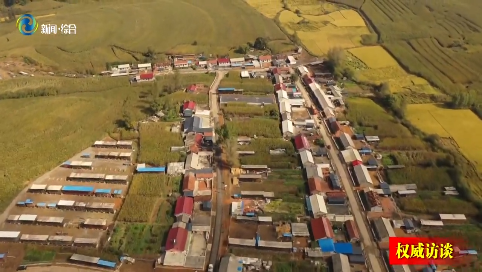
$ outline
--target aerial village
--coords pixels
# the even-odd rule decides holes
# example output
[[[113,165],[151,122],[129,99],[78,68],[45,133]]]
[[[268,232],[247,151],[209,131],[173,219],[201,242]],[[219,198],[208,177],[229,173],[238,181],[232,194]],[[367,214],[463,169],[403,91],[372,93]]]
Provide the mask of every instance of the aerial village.
[[[438,218],[393,217],[397,210],[396,199],[412,197],[418,193],[416,184],[388,185],[379,170],[400,169],[405,165],[384,165],[377,146],[381,139],[376,135],[356,134],[348,121],[338,121],[337,116],[346,110],[344,99],[347,94],[326,69],[321,61],[297,64],[296,56],[266,56],[239,58],[200,59],[193,55],[173,57],[171,62],[155,64],[118,65],[110,76],[135,75],[131,82],[152,81],[157,73],[196,66],[216,71],[225,67],[230,76],[221,80],[220,86],[214,86],[215,105],[203,105],[189,100],[182,103],[182,121],[168,127],[169,132],[182,138],[183,145],[169,147],[169,152],[184,152],[185,160],[159,165],[137,163],[138,147],[134,141],[116,141],[110,138],[100,140],[37,180],[19,195],[0,228],[0,240],[9,243],[22,243],[79,248],[83,247],[100,248],[112,241],[116,224],[135,216],[140,204],[129,203],[135,194],[132,183],[138,178],[157,176],[165,180],[180,179],[181,191],[171,190],[164,197],[176,197],[172,209],[173,218],[165,239],[158,245],[158,257],[154,264],[156,268],[181,267],[197,270],[213,270],[209,257],[213,241],[213,219],[223,214],[216,213],[213,196],[219,189],[228,195],[230,218],[223,218],[222,232],[227,236],[227,249],[231,253],[223,257],[217,271],[225,272],[246,271],[269,271],[274,263],[266,256],[278,253],[299,260],[311,260],[310,266],[328,267],[335,272],[369,271],[371,267],[397,272],[413,271],[407,266],[389,266],[388,261],[388,237],[411,237],[425,230],[463,222],[467,220],[464,214],[439,214]],[[215,109],[225,113],[225,118],[241,124],[246,118],[229,111],[241,103],[256,108],[275,107],[277,116],[248,118],[254,129],[238,130],[235,140],[240,163],[230,167],[227,180],[219,188],[215,151],[219,135],[215,135]],[[117,269],[126,263],[135,263],[135,258],[124,256],[115,261],[74,253],[69,261],[110,269]],[[361,225],[376,242],[378,255],[364,248]],[[478,255],[476,251],[463,248],[455,250],[456,256],[462,258]],[[448,271],[433,265],[416,269],[423,272]],[[257,126],[277,121],[275,132]],[[193,84],[186,87],[186,92],[194,92],[207,86]],[[246,88],[259,90],[268,85],[270,94],[256,93]],[[454,187],[445,189],[447,197],[459,194]],[[249,82],[243,90],[233,83],[240,80]],[[144,121],[150,124],[163,116],[161,112],[156,118]]]

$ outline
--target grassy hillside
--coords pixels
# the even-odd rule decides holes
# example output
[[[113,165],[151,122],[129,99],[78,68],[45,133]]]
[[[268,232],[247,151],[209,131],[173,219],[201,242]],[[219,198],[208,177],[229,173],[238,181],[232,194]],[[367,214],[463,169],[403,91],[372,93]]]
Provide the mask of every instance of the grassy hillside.
[[[208,0],[204,1],[182,0],[178,1],[168,0],[105,0],[65,1],[39,0],[17,8],[37,16],[39,24],[76,24],[77,35],[43,35],[39,33],[26,37],[19,34],[14,22],[0,24],[0,56],[7,55],[28,56],[41,64],[58,66],[62,69],[80,71],[105,69],[105,62],[126,61],[134,61],[131,51],[138,58],[150,48],[156,52],[223,54],[229,53],[233,49],[248,42],[254,42],[257,37],[263,37],[279,43],[290,42],[273,21],[261,15],[241,0]],[[128,51],[119,50],[117,46]]]
[[[449,1],[422,1],[400,0],[333,0],[332,2],[348,5],[357,9],[370,21],[374,29],[379,35],[379,40],[384,46],[408,71],[425,78],[438,87],[449,93],[480,88],[482,81],[479,75],[482,70],[482,18],[479,13],[482,8],[482,2],[473,0]],[[482,94],[478,99],[482,102]]]

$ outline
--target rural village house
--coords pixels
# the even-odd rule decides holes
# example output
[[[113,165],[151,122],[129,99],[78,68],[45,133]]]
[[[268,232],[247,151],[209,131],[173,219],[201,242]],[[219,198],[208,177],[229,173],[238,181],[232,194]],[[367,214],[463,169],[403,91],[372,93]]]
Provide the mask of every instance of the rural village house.
[[[230,65],[230,60],[227,58],[222,58],[218,59],[218,66],[223,67],[229,67]]]
[[[189,68],[190,66],[188,62],[189,61],[183,60],[175,60],[174,63],[174,68]]]

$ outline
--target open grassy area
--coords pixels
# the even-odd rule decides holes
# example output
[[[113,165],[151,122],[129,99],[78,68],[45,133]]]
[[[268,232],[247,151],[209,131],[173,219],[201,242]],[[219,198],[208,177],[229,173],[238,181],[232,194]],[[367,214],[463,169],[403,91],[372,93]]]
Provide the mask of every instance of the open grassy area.
[[[298,166],[298,159],[295,155],[295,151],[292,143],[288,141],[285,141],[279,138],[274,139],[270,138],[261,138],[251,141],[250,145],[239,146],[237,150],[254,151],[257,153],[255,155],[245,156],[240,157],[240,162],[243,164],[250,165],[265,164],[272,168],[286,168],[290,169]],[[271,155],[269,151],[275,149],[286,149],[286,155]]]
[[[472,224],[465,224],[461,225],[453,225],[451,226],[447,225],[442,228],[436,228],[428,229],[419,234],[420,236],[441,237],[445,237],[453,239],[455,238],[462,239],[466,242],[470,249],[478,250],[478,251],[482,250],[482,230],[480,226]],[[475,270],[469,270],[472,271],[477,271]]]
[[[230,88],[243,89],[243,94],[248,95],[265,95],[273,93],[273,86],[272,82],[268,79],[264,78],[241,78],[240,73],[235,71],[230,71],[221,81],[219,87],[225,87]]]
[[[482,66],[480,61],[482,54],[482,18],[479,11],[482,7],[482,2],[473,0],[450,1],[438,2],[431,1],[377,0],[364,1],[358,0],[334,0],[333,2],[347,5],[359,10],[371,23],[379,37],[378,41],[397,59],[400,64],[410,72],[426,79],[440,89],[448,93],[454,93],[458,91],[466,91],[466,88],[480,90]],[[482,96],[478,96],[479,101],[482,101]]]
[[[391,184],[403,184],[412,183],[416,184],[419,190],[442,191],[443,187],[447,187],[454,186],[452,179],[448,172],[449,169],[437,167],[422,167],[410,166],[403,169],[387,170],[388,182]]]
[[[132,256],[156,255],[159,251],[159,247],[164,244],[170,227],[169,225],[161,224],[143,224],[139,223],[135,224],[130,224],[118,223],[114,229],[112,237],[109,244],[109,250],[121,254],[129,254]]]
[[[353,123],[353,125],[358,134],[363,132],[367,135],[376,135],[380,137],[381,141],[378,147],[379,149],[392,150],[417,150],[426,148],[425,143],[418,138],[412,136],[408,129],[398,122],[381,107],[372,100],[365,98],[349,98],[347,101],[347,109],[348,107],[346,118]]]
[[[463,213],[467,216],[478,216],[478,209],[471,203],[458,197],[448,196],[443,196],[440,192],[424,191],[417,191],[417,196],[397,199],[400,208],[404,211],[417,214],[430,214],[435,215],[440,213],[451,214]]]
[[[229,130],[233,135],[254,137],[252,136],[256,135],[257,137],[274,138],[281,138],[280,124],[278,120],[267,119],[261,118],[251,118],[253,119],[245,120],[227,121],[226,124]]]
[[[250,105],[246,103],[231,103],[229,104],[223,105],[222,110],[225,117],[232,117],[236,116],[241,117],[245,117],[260,116],[268,118],[277,119],[279,118],[279,112],[277,104],[273,104],[262,106]]]
[[[76,24],[77,35],[40,35],[40,29],[25,42],[26,37],[19,34],[14,22],[1,23],[0,32],[0,55],[15,56],[27,56],[41,64],[48,66],[52,65],[62,70],[70,70],[82,72],[89,70],[101,71],[105,69],[106,62],[124,61],[131,62],[144,58],[141,53],[147,52],[148,48],[160,53],[187,53],[228,54],[232,49],[249,42],[253,43],[257,37],[264,37],[270,40],[288,40],[275,23],[256,11],[243,1],[239,0],[211,0],[200,2],[188,0],[175,1],[153,0],[122,0],[118,1],[108,0],[64,1],[42,0],[35,4],[28,1],[25,6],[15,6],[24,12],[28,11],[35,16],[50,14],[56,15],[37,19],[39,24]]]
[[[427,134],[436,134],[442,137],[450,137],[454,139],[462,152],[467,158],[475,163],[479,171],[482,171],[482,154],[476,146],[480,146],[480,140],[479,136],[482,131],[482,122],[471,110],[453,110],[445,108],[441,105],[429,104],[421,104],[419,105],[408,105],[407,110],[407,117],[410,122]]]
[[[24,258],[22,262],[23,264],[36,263],[47,263],[51,262],[55,259],[56,253],[55,251],[42,250],[34,248],[27,248],[26,252],[25,253]]]

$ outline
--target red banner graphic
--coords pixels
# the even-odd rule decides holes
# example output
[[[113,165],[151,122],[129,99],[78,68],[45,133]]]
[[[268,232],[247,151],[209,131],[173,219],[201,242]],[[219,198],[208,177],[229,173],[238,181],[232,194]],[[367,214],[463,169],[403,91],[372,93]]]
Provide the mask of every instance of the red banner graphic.
[[[463,250],[467,249],[464,241],[459,239],[426,237],[389,237],[389,259],[390,265],[429,265],[433,264],[438,265],[452,265],[458,263],[460,259],[464,255],[458,254]]]

